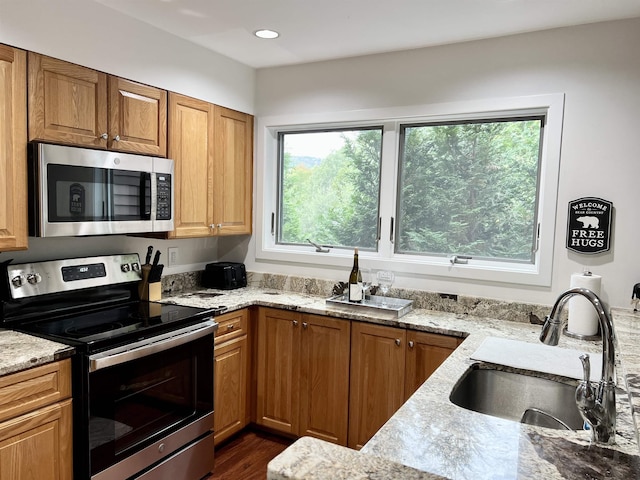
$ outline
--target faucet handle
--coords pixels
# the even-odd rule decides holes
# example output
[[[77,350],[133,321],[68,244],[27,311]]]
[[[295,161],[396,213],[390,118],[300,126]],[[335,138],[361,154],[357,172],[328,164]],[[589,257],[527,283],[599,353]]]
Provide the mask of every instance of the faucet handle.
[[[590,381],[590,358],[589,354],[584,354],[579,357],[579,358],[582,364],[583,370],[583,381],[587,383],[587,385]]]
[[[597,405],[596,399],[597,393],[590,382],[590,359],[588,354],[584,354],[579,357],[583,367],[584,380],[580,381],[575,393],[575,401],[578,408],[583,419],[590,427],[593,440],[594,428],[599,423],[597,418],[594,414]]]

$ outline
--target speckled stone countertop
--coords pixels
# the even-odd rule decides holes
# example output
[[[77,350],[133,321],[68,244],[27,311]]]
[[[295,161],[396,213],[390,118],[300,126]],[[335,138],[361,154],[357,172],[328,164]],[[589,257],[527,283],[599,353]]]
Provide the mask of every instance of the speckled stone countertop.
[[[73,354],[74,348],[37,337],[9,330],[0,329],[0,376],[16,372],[69,357]]]
[[[327,306],[324,297],[265,288],[244,288],[225,292],[220,296],[209,298],[210,290],[194,291],[166,297],[163,301],[203,307],[225,304],[230,310],[256,305],[280,308],[458,336],[466,339],[430,378],[392,417],[359,452],[307,437],[298,440],[269,464],[268,479],[388,479],[439,478],[462,479],[583,479],[599,478],[632,479],[640,478],[640,452],[638,446],[640,404],[640,315],[627,310],[614,310],[613,315],[617,336],[617,431],[615,447],[602,447],[590,444],[590,433],[583,431],[554,430],[522,424],[466,410],[449,402],[449,395],[456,382],[475,361],[469,358],[487,336],[515,339],[537,344],[541,326],[522,322],[513,322],[463,314],[416,309],[399,319],[388,316],[365,316]],[[601,354],[601,341],[584,341],[562,335],[560,347]]]

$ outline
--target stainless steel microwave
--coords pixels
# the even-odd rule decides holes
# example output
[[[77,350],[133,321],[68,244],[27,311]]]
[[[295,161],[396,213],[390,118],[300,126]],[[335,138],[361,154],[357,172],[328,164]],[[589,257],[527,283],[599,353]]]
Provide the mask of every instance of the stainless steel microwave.
[[[174,230],[174,161],[169,159],[132,154],[32,142],[29,147],[29,232],[31,236],[48,237],[160,232]]]

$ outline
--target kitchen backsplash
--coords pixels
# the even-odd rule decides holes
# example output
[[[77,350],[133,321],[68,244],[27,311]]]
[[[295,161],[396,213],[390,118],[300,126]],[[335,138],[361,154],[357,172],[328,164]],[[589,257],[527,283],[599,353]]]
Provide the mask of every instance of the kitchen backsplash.
[[[424,309],[492,318],[503,320],[527,323],[541,321],[550,311],[550,306],[509,302],[477,297],[437,293],[418,290],[392,288],[387,296],[413,300],[413,307],[417,309]],[[285,275],[253,272],[247,272],[247,281],[249,287],[295,292],[296,293],[329,297],[333,295],[335,290],[339,290],[341,286],[333,281]],[[162,278],[162,293],[174,295],[184,291],[191,291],[201,288],[202,271],[168,275]]]

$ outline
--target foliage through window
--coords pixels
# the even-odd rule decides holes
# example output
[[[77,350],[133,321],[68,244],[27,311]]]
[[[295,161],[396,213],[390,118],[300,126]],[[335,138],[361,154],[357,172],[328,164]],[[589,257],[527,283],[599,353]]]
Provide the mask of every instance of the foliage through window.
[[[519,261],[533,263],[537,228],[537,212],[541,147],[544,117],[534,117],[449,123],[405,125],[401,127],[400,153],[400,173],[398,179],[397,228],[396,253],[448,255],[452,254],[500,260]]]
[[[279,215],[278,244],[306,244],[310,240],[318,244],[340,247],[358,247],[375,251],[377,247],[377,231],[379,211],[381,159],[382,149],[382,127],[295,132],[280,132],[278,136],[279,156]]]

